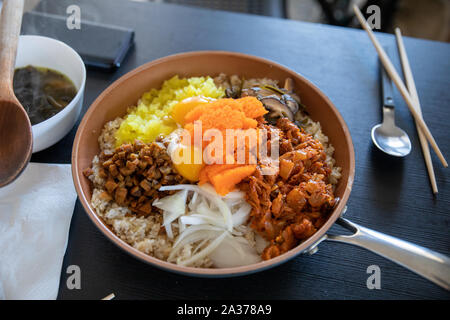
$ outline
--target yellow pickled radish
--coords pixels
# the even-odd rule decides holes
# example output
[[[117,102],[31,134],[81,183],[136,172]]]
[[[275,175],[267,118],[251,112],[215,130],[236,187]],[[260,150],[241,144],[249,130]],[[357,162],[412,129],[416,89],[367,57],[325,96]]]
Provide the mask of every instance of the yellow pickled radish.
[[[195,182],[199,180],[200,171],[205,165],[202,160],[202,149],[198,148],[194,146],[186,146],[182,144],[179,144],[172,155],[172,159],[174,166],[178,173],[184,177],[192,182]]]
[[[216,100],[214,99],[201,96],[196,96],[198,97],[193,97],[187,98],[181,101],[175,105],[174,106],[171,113],[173,120],[182,126],[184,126],[184,119],[187,113],[188,113],[196,107],[201,104],[205,104],[210,102],[211,101]]]

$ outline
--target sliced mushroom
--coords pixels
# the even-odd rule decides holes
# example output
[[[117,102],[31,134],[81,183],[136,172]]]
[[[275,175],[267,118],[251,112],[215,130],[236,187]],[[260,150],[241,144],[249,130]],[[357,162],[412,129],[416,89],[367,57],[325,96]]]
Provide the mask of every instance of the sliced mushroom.
[[[299,109],[299,105],[292,96],[288,94],[284,94],[282,98],[286,105],[292,112],[294,115]]]
[[[288,94],[291,96],[289,97],[292,97],[300,106],[301,104],[301,102],[299,97],[296,93],[292,92]]]
[[[272,120],[281,117],[286,117],[293,121],[294,115],[300,108],[300,101],[298,96],[293,92],[294,84],[293,80],[290,78],[285,79],[284,89],[269,85],[264,85],[260,87],[254,87],[242,90],[241,97],[249,96],[253,96],[259,99],[270,112],[266,117]]]
[[[227,97],[235,99],[240,97],[241,95],[243,81],[236,75],[232,75],[230,78],[230,87],[225,90],[226,95]]]
[[[225,89],[225,93],[227,98],[232,98],[234,99],[239,98],[240,94],[239,89],[235,87],[233,87]]]
[[[243,81],[239,76],[235,75],[233,75],[229,77],[222,73],[220,75],[214,78],[215,85],[224,88],[225,89],[225,93],[227,98],[231,98],[235,99],[240,97],[242,89]]]
[[[286,104],[280,99],[274,95],[270,96],[269,96],[261,98],[260,101],[262,102],[266,109],[270,111],[268,115],[268,117],[272,119],[276,119],[280,117],[286,117],[290,119],[292,121],[294,118],[294,114]]]

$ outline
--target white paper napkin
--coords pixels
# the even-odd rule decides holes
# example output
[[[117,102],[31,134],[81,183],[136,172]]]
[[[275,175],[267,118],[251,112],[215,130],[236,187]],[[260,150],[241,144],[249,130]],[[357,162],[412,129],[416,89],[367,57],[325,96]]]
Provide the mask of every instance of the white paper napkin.
[[[76,199],[76,193],[72,181],[70,165],[30,163],[20,177],[10,185],[0,189],[0,298],[7,299],[56,299],[59,285],[62,263],[66,248],[70,224]]]

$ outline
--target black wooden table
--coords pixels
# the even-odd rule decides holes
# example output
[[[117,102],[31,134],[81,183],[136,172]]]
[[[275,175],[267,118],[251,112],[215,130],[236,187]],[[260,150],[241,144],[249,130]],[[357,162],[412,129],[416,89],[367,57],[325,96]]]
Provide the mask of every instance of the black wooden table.
[[[380,154],[374,147],[370,139],[370,128],[381,121],[377,55],[366,34],[362,31],[262,17],[198,9],[179,6],[111,0],[81,1],[67,0],[46,0],[36,9],[65,15],[67,5],[77,3],[81,6],[81,18],[134,28],[136,32],[136,46],[120,69],[113,75],[89,70],[86,86],[84,112],[103,90],[121,75],[148,61],[174,53],[197,50],[225,50],[243,52],[274,60],[300,73],[317,85],[335,104],[349,126],[356,152],[356,176],[346,216],[356,223],[418,244],[446,254],[450,254],[449,220],[450,212],[450,169],[443,169],[434,153],[432,156],[440,192],[435,199],[432,195],[414,123],[400,95],[396,92],[396,119],[399,126],[408,132],[412,140],[413,152],[405,159],[397,159]],[[59,299],[99,299],[112,292],[120,299],[433,299],[450,299],[449,293],[405,269],[370,252],[351,246],[335,243],[322,243],[318,252],[312,256],[304,255],[273,269],[249,276],[227,279],[200,279],[172,274],[145,264],[124,253],[105,238],[92,224],[78,201],[72,219],[68,246],[64,261],[59,292]],[[450,98],[450,44],[406,38],[405,42],[423,107],[424,117],[445,155],[450,159],[450,123],[448,113]],[[76,127],[64,139],[54,146],[33,156],[32,162],[69,163]],[[67,268],[70,264],[81,267],[81,290],[70,290],[66,288]],[[365,272],[370,265],[378,265],[381,270],[381,290],[369,290],[365,284],[369,275]],[[393,47],[395,65],[401,73],[393,35],[378,34],[382,43]],[[340,231],[339,227],[333,227],[332,231]]]

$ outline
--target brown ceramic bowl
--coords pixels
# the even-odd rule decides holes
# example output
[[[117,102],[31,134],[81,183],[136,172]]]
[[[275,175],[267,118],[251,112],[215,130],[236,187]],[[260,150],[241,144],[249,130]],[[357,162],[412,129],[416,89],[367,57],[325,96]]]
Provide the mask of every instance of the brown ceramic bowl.
[[[99,229],[115,244],[133,256],[154,266],[170,271],[195,276],[236,276],[260,271],[283,263],[310,248],[320,240],[337,219],[346,205],[352,186],[355,168],[353,147],[348,128],[335,106],[320,90],[303,77],[289,69],[274,62],[257,57],[239,53],[212,51],[203,51],[178,54],[159,59],[143,65],[128,73],[109,86],[94,102],[84,116],[78,129],[73,146],[72,161],[72,169],[74,182],[79,198],[90,218]],[[222,72],[229,75],[237,74],[246,78],[260,78],[264,77],[279,80],[282,84],[286,77],[294,79],[295,89],[313,120],[320,122],[323,130],[336,150],[334,156],[337,166],[342,167],[342,175],[335,193],[340,200],[327,222],[311,237],[288,252],[273,259],[242,267],[213,269],[186,267],[165,262],[145,254],[132,247],[117,237],[96,214],[90,203],[92,191],[89,181],[82,173],[83,169],[89,167],[94,156],[99,153],[98,138],[105,123],[118,117],[125,115],[128,107],[135,104],[142,94],[152,88],[159,88],[165,80],[177,74],[181,77],[202,76],[215,76]]]

